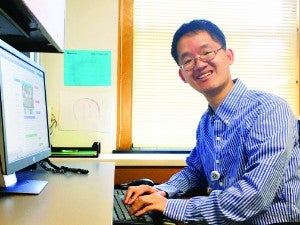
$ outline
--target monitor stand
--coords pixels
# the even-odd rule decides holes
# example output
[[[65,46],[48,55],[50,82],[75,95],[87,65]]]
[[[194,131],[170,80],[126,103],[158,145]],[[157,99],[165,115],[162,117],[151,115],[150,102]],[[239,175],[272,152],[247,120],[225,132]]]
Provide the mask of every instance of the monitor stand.
[[[24,179],[17,180],[16,174],[14,172],[13,174],[7,175],[0,174],[0,193],[5,193],[24,194],[33,194],[35,195],[40,194],[47,184],[48,183],[47,181],[35,180],[28,180]]]

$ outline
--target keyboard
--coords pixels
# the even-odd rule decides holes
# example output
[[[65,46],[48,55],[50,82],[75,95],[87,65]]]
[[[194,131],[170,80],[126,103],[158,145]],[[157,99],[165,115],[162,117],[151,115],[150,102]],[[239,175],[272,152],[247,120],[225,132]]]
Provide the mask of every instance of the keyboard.
[[[124,205],[123,200],[126,190],[118,189],[114,189],[114,201],[113,206],[114,204],[113,215],[113,225],[175,225],[177,224],[173,221],[163,216],[162,213],[156,212],[149,212],[141,216],[137,217],[129,213],[129,207],[131,206]]]

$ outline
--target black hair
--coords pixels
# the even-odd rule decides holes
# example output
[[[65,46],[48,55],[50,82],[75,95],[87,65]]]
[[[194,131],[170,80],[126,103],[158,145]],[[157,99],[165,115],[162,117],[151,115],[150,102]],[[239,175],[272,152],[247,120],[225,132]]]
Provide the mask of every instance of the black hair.
[[[199,31],[204,31],[208,33],[212,38],[212,39],[221,44],[222,48],[226,49],[226,39],[224,34],[219,27],[210,21],[204,19],[201,19],[197,20],[193,20],[187,23],[182,24],[179,28],[175,33],[173,37],[172,45],[171,50],[171,54],[174,59],[179,66],[177,48],[177,44],[181,37],[189,33],[195,33]]]

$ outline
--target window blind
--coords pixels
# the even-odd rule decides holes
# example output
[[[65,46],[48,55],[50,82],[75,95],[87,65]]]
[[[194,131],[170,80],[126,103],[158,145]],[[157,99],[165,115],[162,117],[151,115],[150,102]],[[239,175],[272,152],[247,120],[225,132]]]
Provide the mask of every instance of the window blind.
[[[207,108],[208,103],[204,97],[193,89],[189,85],[182,82],[178,75],[178,68],[171,56],[170,51],[173,34],[182,23],[201,18],[210,20],[218,25],[223,31],[227,39],[227,48],[233,49],[235,56],[235,61],[231,68],[233,78],[239,78],[246,84],[249,89],[256,89],[274,93],[284,98],[290,105],[295,114],[299,115],[299,95],[297,49],[297,0],[276,1],[272,0],[230,0],[226,1],[220,0],[203,0],[199,1],[191,0],[184,1],[178,0],[155,0],[151,1],[135,0],[134,7],[133,88],[132,135],[133,149],[191,149],[195,144],[195,131],[202,114]]]

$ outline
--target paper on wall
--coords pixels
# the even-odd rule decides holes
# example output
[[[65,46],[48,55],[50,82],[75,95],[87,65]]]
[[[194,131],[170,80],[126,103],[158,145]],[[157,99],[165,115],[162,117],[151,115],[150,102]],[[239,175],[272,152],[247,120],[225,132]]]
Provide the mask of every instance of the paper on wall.
[[[84,94],[65,91],[60,93],[60,105],[58,126],[60,130],[88,131],[105,132],[111,132],[112,119],[111,100],[110,102],[108,94]]]

